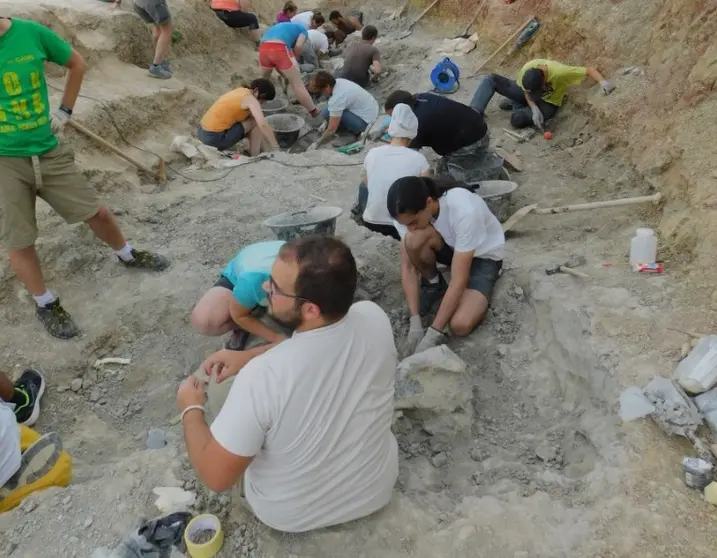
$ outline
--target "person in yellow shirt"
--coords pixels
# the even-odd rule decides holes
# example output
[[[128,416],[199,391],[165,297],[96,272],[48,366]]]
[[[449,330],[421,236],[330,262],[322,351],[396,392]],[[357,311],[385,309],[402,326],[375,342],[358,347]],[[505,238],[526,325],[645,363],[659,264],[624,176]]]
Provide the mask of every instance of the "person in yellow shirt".
[[[264,102],[275,99],[275,87],[269,79],[259,78],[248,84],[233,90],[221,96],[209,109],[202,118],[197,133],[198,139],[204,144],[223,150],[229,149],[245,137],[249,138],[250,156],[257,156],[261,151],[263,138],[272,149],[278,149],[278,144],[272,129],[264,116],[261,106]]]
[[[555,116],[563,101],[569,86],[581,84],[587,76],[599,83],[602,91],[606,95],[611,93],[616,88],[594,67],[569,66],[559,62],[543,59],[535,59],[525,64],[518,73],[515,81],[498,74],[490,74],[483,77],[479,83],[470,105],[482,115],[495,92],[506,98],[500,105],[501,110],[511,110],[511,124],[516,128],[524,128],[532,126],[542,130],[544,123]]]

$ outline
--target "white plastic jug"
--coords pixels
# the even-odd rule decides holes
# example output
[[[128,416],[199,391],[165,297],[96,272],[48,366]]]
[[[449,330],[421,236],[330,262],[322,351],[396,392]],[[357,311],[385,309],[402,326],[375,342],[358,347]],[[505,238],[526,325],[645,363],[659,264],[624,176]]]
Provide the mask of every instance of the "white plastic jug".
[[[702,393],[710,389],[717,384],[717,335],[709,335],[702,338],[685,359],[682,360],[677,367],[676,372],[678,382],[684,390],[693,395]]]
[[[657,248],[657,239],[652,229],[648,228],[638,228],[635,235],[631,240],[629,261],[631,266],[635,266],[638,264],[650,264],[655,263]]]

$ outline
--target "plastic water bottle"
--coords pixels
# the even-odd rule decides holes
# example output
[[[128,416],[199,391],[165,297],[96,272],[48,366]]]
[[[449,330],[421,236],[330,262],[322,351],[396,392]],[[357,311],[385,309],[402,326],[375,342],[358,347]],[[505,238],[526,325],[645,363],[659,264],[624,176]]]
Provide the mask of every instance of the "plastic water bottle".
[[[630,265],[636,268],[638,264],[655,264],[657,247],[657,240],[653,230],[649,228],[637,228],[636,235],[632,238],[630,248],[630,255],[629,259]]]
[[[713,388],[708,391],[696,397],[694,401],[703,416],[706,423],[711,431],[713,436],[713,440],[717,441],[717,388]]]
[[[678,382],[684,390],[693,395],[702,393],[711,389],[717,382],[717,335],[707,335],[701,339],[684,360],[681,361],[677,367],[676,372]]]

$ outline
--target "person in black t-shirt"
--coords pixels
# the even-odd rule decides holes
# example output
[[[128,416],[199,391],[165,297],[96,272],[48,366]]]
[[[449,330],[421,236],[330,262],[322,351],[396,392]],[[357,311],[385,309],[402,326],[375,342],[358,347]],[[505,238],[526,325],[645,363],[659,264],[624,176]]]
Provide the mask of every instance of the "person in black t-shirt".
[[[437,168],[437,174],[451,177],[457,180],[471,183],[471,163],[482,157],[489,145],[489,136],[487,126],[482,115],[471,107],[461,103],[433,93],[421,93],[414,95],[402,90],[397,90],[390,94],[385,103],[386,113],[390,115],[397,104],[403,103],[411,107],[418,120],[418,134],[408,147],[416,149],[429,147],[442,157]],[[386,131],[380,130],[381,135]]]

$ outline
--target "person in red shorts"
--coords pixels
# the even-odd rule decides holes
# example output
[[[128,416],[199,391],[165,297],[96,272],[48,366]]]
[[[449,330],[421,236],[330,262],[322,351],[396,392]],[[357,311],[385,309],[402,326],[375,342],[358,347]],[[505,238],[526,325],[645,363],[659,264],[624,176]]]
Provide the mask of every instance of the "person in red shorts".
[[[300,53],[304,44],[308,39],[308,32],[301,24],[290,23],[278,23],[267,30],[262,38],[259,48],[259,62],[262,72],[262,77],[268,78],[275,69],[286,79],[291,86],[297,99],[306,110],[314,117],[318,115],[317,109],[301,77],[300,69],[296,60]]]

